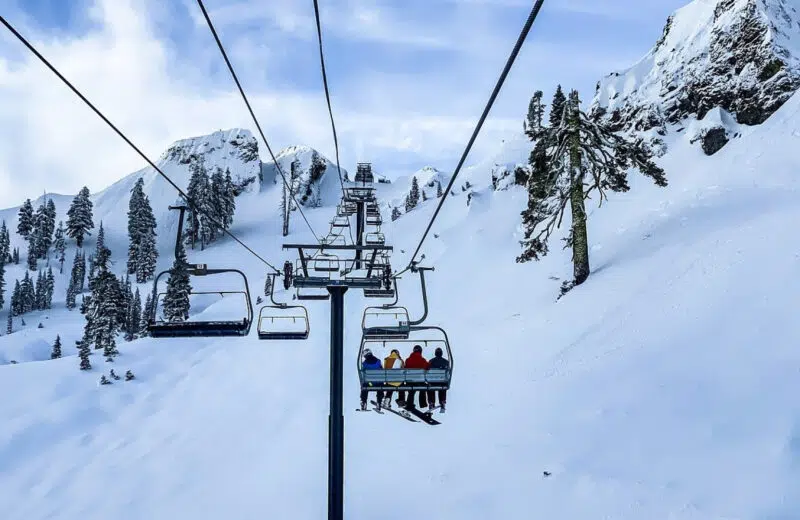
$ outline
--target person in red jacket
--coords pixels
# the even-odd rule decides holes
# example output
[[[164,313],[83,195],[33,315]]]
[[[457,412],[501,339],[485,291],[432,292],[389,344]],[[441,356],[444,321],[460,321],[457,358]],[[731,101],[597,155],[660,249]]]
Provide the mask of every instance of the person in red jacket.
[[[412,354],[405,360],[405,369],[423,369],[427,370],[429,367],[429,362],[422,356],[422,347],[419,345],[414,345]],[[405,404],[407,408],[413,408],[414,404],[415,390],[410,390]],[[427,408],[427,397],[425,391],[420,391],[419,398],[420,408]]]

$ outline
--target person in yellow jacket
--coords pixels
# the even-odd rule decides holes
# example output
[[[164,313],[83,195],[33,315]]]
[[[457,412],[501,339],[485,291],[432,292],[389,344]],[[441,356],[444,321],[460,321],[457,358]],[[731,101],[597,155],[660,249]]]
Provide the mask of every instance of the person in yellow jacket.
[[[405,368],[405,364],[398,350],[394,348],[384,360],[384,369],[401,369]],[[389,390],[385,396],[383,406],[391,409],[392,403],[391,398],[394,390]],[[398,393],[398,401],[405,402],[405,391],[400,390]],[[395,386],[400,386],[401,383],[396,382],[387,384]]]

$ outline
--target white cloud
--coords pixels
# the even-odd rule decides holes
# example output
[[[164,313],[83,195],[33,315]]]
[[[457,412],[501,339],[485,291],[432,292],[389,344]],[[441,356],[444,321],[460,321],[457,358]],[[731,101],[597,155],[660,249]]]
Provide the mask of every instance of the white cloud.
[[[391,164],[394,156],[442,165],[457,161],[516,38],[518,27],[499,22],[495,10],[461,5],[447,19],[437,18],[442,9],[420,0],[390,5],[384,1],[340,0],[322,3],[329,74],[343,166],[362,160]],[[31,19],[18,13],[9,16],[42,53],[153,160],[175,140],[232,127],[255,129],[194,0],[182,0],[181,19],[157,0],[94,0],[90,30],[70,36],[61,31],[58,37],[30,27]],[[49,191],[72,194],[85,184],[94,192],[145,165],[142,160],[6,31],[0,42],[0,208]],[[206,0],[209,9],[274,152],[293,144],[309,144],[333,160],[334,150],[318,69],[313,12],[309,4],[292,0]],[[474,159],[492,151],[508,131],[518,131],[531,91],[563,81],[571,87],[592,84],[620,58],[601,46],[546,40],[535,27],[472,153]],[[376,49],[365,41],[393,43],[405,58],[394,73],[394,50]],[[334,46],[353,41],[365,54],[337,54]],[[434,68],[427,60],[427,50],[441,52]]]

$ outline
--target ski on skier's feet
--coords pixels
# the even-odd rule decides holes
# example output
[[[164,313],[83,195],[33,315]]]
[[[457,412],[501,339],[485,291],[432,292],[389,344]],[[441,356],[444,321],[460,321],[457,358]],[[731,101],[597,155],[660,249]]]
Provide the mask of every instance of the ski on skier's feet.
[[[420,410],[413,406],[404,406],[404,409],[424,422],[430,425],[438,425],[442,423],[432,418],[432,414],[429,412],[424,412]]]
[[[411,422],[419,422],[409,415],[411,414],[404,409],[398,410],[391,408],[383,407],[382,410],[387,410]],[[370,402],[377,407],[377,404],[374,400]]]

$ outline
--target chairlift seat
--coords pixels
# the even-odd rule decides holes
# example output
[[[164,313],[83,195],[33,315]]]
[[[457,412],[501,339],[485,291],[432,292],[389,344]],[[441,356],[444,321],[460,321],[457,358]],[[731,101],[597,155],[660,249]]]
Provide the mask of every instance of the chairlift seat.
[[[393,298],[395,294],[394,287],[389,289],[364,289],[364,297],[371,298]]]
[[[424,390],[446,390],[450,388],[451,374],[451,369],[365,369],[361,368],[358,373],[361,379],[361,386],[363,390],[388,390],[401,391]]]
[[[257,330],[259,339],[264,340],[303,340],[308,338],[310,330],[307,310],[302,306],[265,306],[260,310]],[[301,330],[286,330],[286,327],[269,330],[264,323],[268,322],[273,325],[278,322],[286,322],[290,320],[294,323],[301,322],[305,324]],[[270,312],[289,312],[293,314],[279,315],[264,315]]]
[[[249,323],[247,319],[239,321],[205,321],[165,322],[163,321],[151,322],[148,327],[148,331],[151,337],[158,338],[201,337],[214,337],[245,336],[249,331]]]

